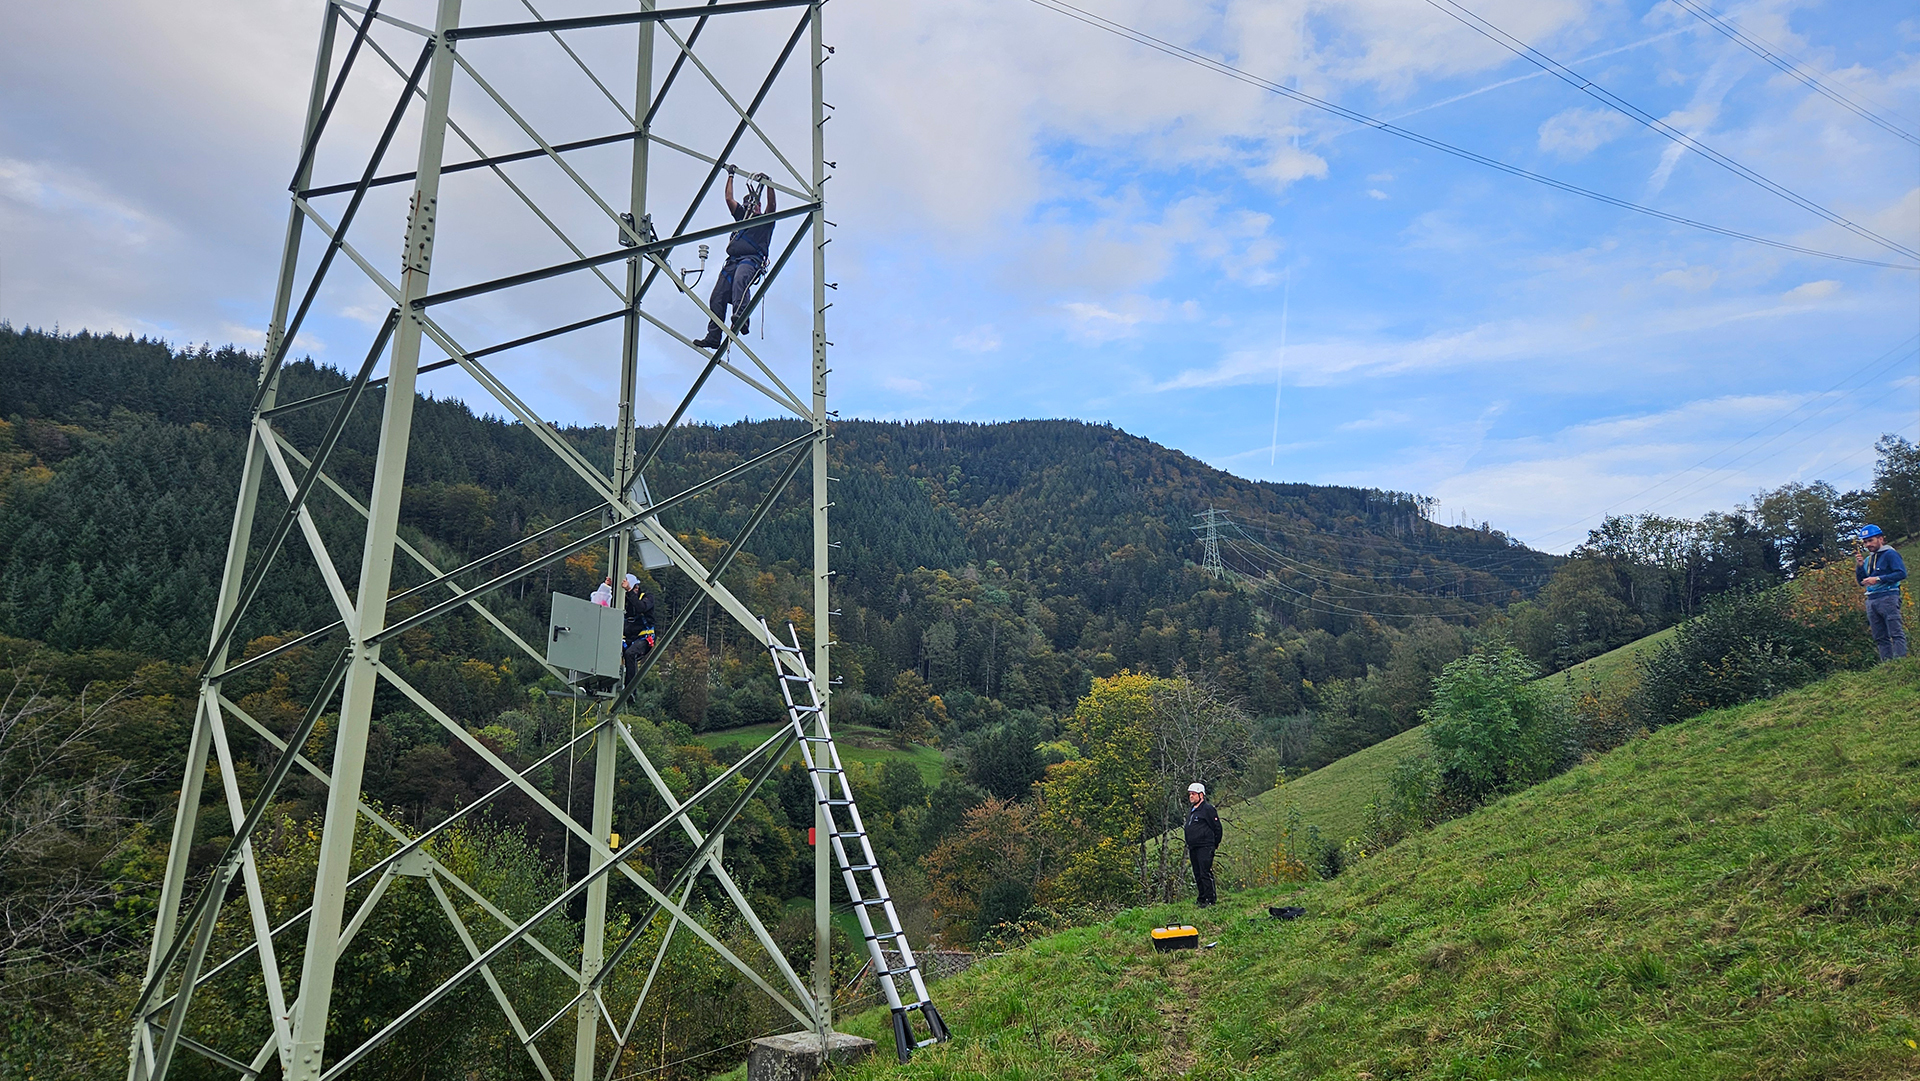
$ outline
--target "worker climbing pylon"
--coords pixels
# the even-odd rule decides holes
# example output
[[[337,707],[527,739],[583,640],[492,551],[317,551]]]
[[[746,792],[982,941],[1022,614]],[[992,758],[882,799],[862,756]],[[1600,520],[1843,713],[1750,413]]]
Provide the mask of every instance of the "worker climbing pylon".
[[[726,251],[727,260],[716,279],[708,304],[717,318],[726,320],[730,306],[734,313],[732,324],[735,333],[745,335],[750,321],[744,314],[750,287],[766,267],[774,225],[769,222],[732,232]],[[725,197],[728,208],[736,221],[761,215],[760,198],[763,190],[766,196],[765,214],[776,211],[776,195],[765,173],[754,174],[749,180],[744,200],[736,201],[734,193],[735,166],[728,164]],[[693,344],[703,348],[719,348],[725,336],[717,322],[710,322],[706,335]]]

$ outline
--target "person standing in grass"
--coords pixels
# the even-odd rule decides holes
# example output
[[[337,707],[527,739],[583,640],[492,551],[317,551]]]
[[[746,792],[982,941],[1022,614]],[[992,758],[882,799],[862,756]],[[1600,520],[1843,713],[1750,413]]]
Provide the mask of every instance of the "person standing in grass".
[[[1212,906],[1216,902],[1215,883],[1212,867],[1216,850],[1223,838],[1223,828],[1216,809],[1206,799],[1206,788],[1199,782],[1193,782],[1188,788],[1189,813],[1185,821],[1184,834],[1198,894],[1198,904],[1202,907]]]
[[[1857,560],[1856,577],[1865,588],[1865,606],[1870,630],[1881,661],[1907,656],[1907,642],[1901,620],[1902,584],[1907,575],[1901,555],[1887,543],[1882,530],[1876,524],[1860,527],[1858,534],[1866,549]]]

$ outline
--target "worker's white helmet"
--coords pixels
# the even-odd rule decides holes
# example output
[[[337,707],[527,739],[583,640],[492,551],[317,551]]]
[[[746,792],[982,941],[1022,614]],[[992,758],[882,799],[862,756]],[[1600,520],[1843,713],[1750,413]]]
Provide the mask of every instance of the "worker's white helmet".
[[[1199,782],[1195,782],[1190,784],[1187,790],[1190,793],[1197,793],[1204,796],[1206,792],[1205,786]]]

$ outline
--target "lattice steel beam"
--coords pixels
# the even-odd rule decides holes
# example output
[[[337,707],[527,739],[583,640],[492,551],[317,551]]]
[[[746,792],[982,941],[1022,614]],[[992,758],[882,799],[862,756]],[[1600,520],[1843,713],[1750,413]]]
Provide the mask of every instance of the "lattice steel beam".
[[[282,1076],[298,1081],[339,1078],[472,977],[479,977],[542,1077],[612,1075],[675,933],[684,927],[810,1030],[832,1031],[827,845],[815,849],[816,960],[811,986],[788,964],[724,864],[724,830],[806,731],[795,722],[681,802],[616,714],[697,608],[710,602],[757,635],[761,622],[721,579],[806,463],[811,465],[816,689],[824,702],[830,622],[826,476],[825,202],[822,0],[738,0],[549,19],[524,0],[532,21],[462,25],[462,0],[327,0],[290,190],[292,197],[223,579],[215,610],[146,979],[131,1020],[129,1079],[160,1081],[182,1050],[251,1078],[277,1056]],[[381,657],[383,643],[454,612],[474,611],[508,643],[558,672],[484,602],[496,589],[598,543],[621,568],[636,537],[656,544],[696,590],[638,676],[565,744],[531,766],[516,769]],[[419,376],[454,366],[464,371],[572,471],[586,506],[557,525],[445,572],[397,533]],[[461,942],[459,970],[350,1049],[326,1046],[334,974],[368,920],[403,878],[422,878]],[[376,688],[391,686],[501,777],[491,791],[430,828],[407,828],[367,804],[361,789]],[[589,851],[587,871],[519,922],[433,856],[432,843],[507,792],[517,793]],[[806,240],[813,245],[810,341],[751,346],[670,267],[673,250],[748,227],[802,221],[735,318],[751,314]],[[616,321],[621,337],[613,461],[596,465],[563,439],[483,360]],[[804,434],[653,501],[640,479],[716,375],[766,398],[807,423]],[[467,227],[460,199],[441,200],[441,179],[460,173],[495,179],[574,256],[450,286],[431,284],[438,233]],[[609,99],[625,129],[552,142],[461,44],[482,40],[525,52],[549,42]],[[283,365],[344,265],[358,271],[393,307],[347,386],[280,404]],[[257,828],[294,769],[326,786],[312,897],[275,925],[253,857]],[[538,282],[570,287],[573,275],[620,298],[617,310],[555,324],[482,349],[463,348],[451,324],[467,301],[516,295]],[[646,299],[662,272],[674,287],[662,302],[723,327],[719,349],[695,349],[699,371],[658,436],[639,446],[642,335],[692,346]],[[285,542],[296,528],[340,619],[230,663],[265,583],[295,560]],[[343,637],[345,644],[290,732],[275,732],[223,692],[226,681]],[[709,569],[661,519],[781,458],[745,521]],[[702,221],[714,184],[748,133],[791,177],[781,210],[741,220]],[[259,965],[270,1034],[261,1047],[237,1049],[192,1025],[195,990]],[[766,35],[772,58],[750,95],[737,95],[698,51],[712,26],[802,8],[799,22]],[[556,216],[502,167],[543,163],[572,184],[568,197],[613,223],[621,246],[596,253],[567,235]],[[728,133],[713,155],[652,130],[689,91],[669,97],[687,69],[726,106]],[[523,943],[578,987],[560,1012],[528,1014],[493,969],[499,957]],[[371,388],[385,389],[371,490],[353,492],[325,468]],[[403,85],[364,148],[334,122],[370,51]],[[700,876],[710,876],[769,958],[769,974],[728,948],[687,906]],[[635,93],[630,109],[572,46],[573,36],[621,29],[635,36]],[[353,242],[380,213],[370,191],[411,184],[399,273],[387,272]],[[234,837],[203,881],[190,879],[187,860],[211,760]],[[643,770],[664,812],[615,850],[611,842],[612,797],[621,763]],[[583,821],[540,789],[540,770],[591,739],[595,798]],[[809,131],[785,131],[761,115],[803,38],[810,40]],[[669,927],[622,1025],[606,998],[610,979],[657,912]],[[325,487],[362,523],[357,582],[336,567],[311,493]],[[470,106],[491,106],[536,147],[488,154],[460,123]],[[583,151],[630,146],[625,195],[609,197],[571,159]],[[649,840],[677,828],[693,853],[658,884],[629,860]],[[251,800],[241,788],[228,724],[278,754]],[[585,902],[583,937],[571,961],[531,932],[575,900]],[[249,945],[221,959],[209,958],[216,924],[237,881]],[[318,445],[302,450],[274,426],[278,418],[323,404],[336,411]],[[623,941],[607,944],[609,883],[618,877],[644,898]],[[656,146],[705,167],[678,191],[662,191],[649,157]],[[353,874],[354,832],[363,817],[391,849]],[[419,124],[414,169],[381,171],[410,122]],[[449,887],[501,926],[501,936],[482,946]],[[304,750],[322,715],[339,713],[325,768]],[[663,195],[686,204],[666,237],[655,234],[650,210]],[[284,503],[254,542],[262,484],[276,485]],[[278,957],[305,925],[298,981],[288,981]],[[316,183],[315,168],[344,155],[358,178]],[[428,580],[396,591],[395,559],[404,554]],[[731,797],[703,830],[687,811],[725,792]],[[310,229],[323,245],[302,281],[302,248]],[[575,1016],[569,1057],[554,1042],[566,1014]],[[332,222],[313,201],[344,194],[347,202]],[[447,163],[447,136],[463,141],[472,157]],[[399,33],[402,47],[398,59],[381,38]],[[342,56],[335,49],[343,25],[352,33]],[[668,71],[655,80],[656,43]]]

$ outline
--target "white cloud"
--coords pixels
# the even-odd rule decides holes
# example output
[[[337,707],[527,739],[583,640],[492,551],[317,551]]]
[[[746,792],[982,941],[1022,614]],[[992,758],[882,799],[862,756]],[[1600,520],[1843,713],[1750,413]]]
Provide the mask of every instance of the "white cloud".
[[[1632,119],[1614,110],[1600,109],[1570,108],[1551,117],[1540,125],[1538,135],[1539,148],[1567,160],[1578,160],[1635,126]]]
[[[1257,173],[1282,187],[1304,178],[1326,179],[1328,168],[1325,158],[1289,145],[1282,145],[1275,148],[1267,162]]]
[[[1790,303],[1810,303],[1822,300],[1837,293],[1841,288],[1841,283],[1835,280],[1825,279],[1804,283],[1789,290],[1781,298]]]
[[[952,343],[955,348],[971,353],[985,353],[999,350],[1003,342],[991,324],[983,324],[954,337]]]
[[[1719,272],[1713,268],[1704,266],[1690,266],[1666,271],[1654,277],[1655,283],[1688,292],[1699,292],[1711,288],[1719,278]]]
[[[1170,306],[1165,302],[1137,294],[1121,297],[1113,306],[1092,302],[1066,302],[1060,305],[1071,318],[1071,328],[1077,336],[1087,341],[1102,342],[1131,337],[1145,324],[1158,323],[1167,318]]]

